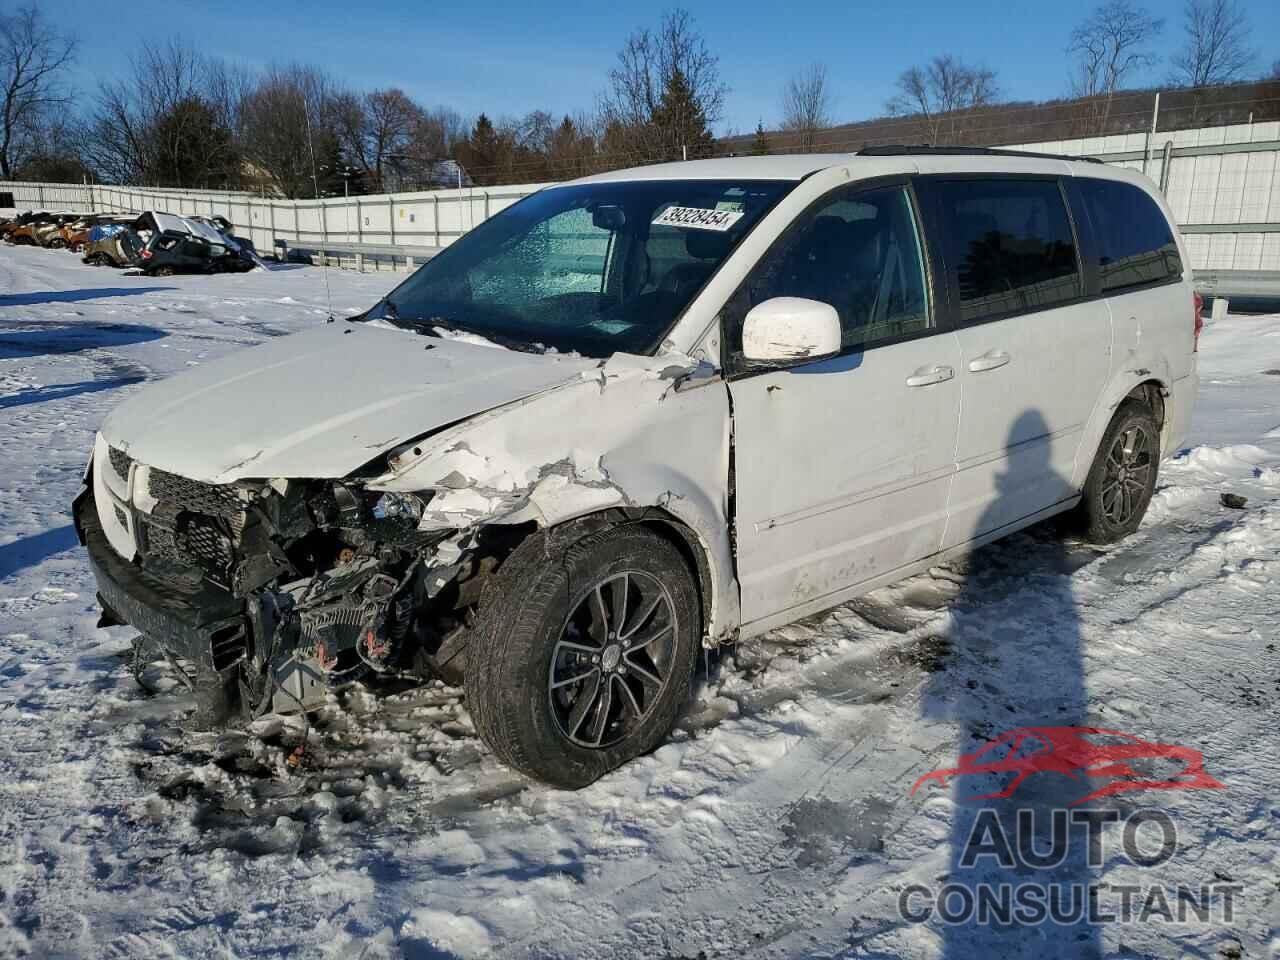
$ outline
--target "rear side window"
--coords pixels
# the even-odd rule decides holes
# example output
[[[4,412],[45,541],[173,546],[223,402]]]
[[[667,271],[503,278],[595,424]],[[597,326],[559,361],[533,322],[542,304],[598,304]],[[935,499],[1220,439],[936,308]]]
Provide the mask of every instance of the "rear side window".
[[[987,180],[939,181],[931,185],[940,223],[945,260],[959,292],[961,320],[971,322],[1046,308],[1081,297],[1083,291],[1074,236],[1061,190],[1056,180],[991,179]]]
[[[1182,277],[1182,263],[1171,229],[1165,216],[1153,199],[1137,186],[1121,182],[1083,179],[1078,181],[1078,186],[1095,233],[1099,256],[1099,267],[1102,291],[1114,291]]]

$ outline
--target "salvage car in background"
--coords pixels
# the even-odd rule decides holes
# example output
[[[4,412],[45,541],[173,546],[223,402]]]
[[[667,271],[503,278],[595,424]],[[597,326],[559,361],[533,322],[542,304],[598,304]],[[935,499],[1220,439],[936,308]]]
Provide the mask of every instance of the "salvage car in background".
[[[66,248],[73,253],[80,252],[85,245],[90,241],[90,235],[94,227],[112,225],[123,225],[130,221],[131,217],[114,214],[95,214],[86,216],[64,227],[62,232]]]
[[[40,222],[51,214],[43,211],[26,211],[0,225],[0,238],[10,242],[13,234],[23,227],[33,223]]]
[[[1164,200],[1146,177],[1118,167],[993,151],[892,148],[851,155],[735,158],[653,166],[549,186],[497,214],[442,251],[364,315],[266,343],[140,390],[103,422],[73,517],[97,579],[104,624],[134,624],[143,656],[180,660],[205,718],[315,708],[329,688],[374,673],[461,678],[476,729],[503,762],[552,784],[577,788],[663,741],[686,701],[700,647],[759,635],[1067,510],[1090,540],[1109,543],[1137,529],[1153,492],[1160,456],[1179,447],[1197,390],[1195,353],[1201,321],[1184,250]]]
[[[38,245],[38,235],[55,224],[60,225],[76,215],[65,213],[39,213],[27,215],[19,220],[10,231],[5,233],[4,239],[8,242],[18,245]]]
[[[83,247],[82,262],[86,264],[122,268],[133,266],[137,261],[143,242],[130,227],[124,224],[115,223],[99,225],[91,228]]]
[[[136,263],[145,275],[166,276],[184,272],[214,273],[219,272],[242,272],[253,269],[255,262],[242,255],[240,247],[232,242],[217,228],[202,218],[189,218],[156,211],[148,211],[139,216],[131,227],[145,238]]]
[[[83,215],[78,213],[65,213],[56,216],[44,223],[38,225],[33,232],[33,240],[39,247],[59,249],[66,246],[63,231],[66,226],[80,220]]]

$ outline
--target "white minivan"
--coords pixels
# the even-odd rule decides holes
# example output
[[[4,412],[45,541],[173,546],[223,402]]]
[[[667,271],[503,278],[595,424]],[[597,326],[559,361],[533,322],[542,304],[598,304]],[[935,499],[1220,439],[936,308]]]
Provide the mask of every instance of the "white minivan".
[[[332,688],[377,673],[461,681],[476,729],[502,761],[557,786],[580,787],[662,741],[686,701],[699,648],[749,637],[824,609],[1058,513],[1073,510],[1087,539],[1112,542],[1136,529],[1151,497],[1161,456],[1178,449],[1197,390],[1195,350],[1201,321],[1185,252],[1165,202],[1145,176],[1096,163],[992,150],[897,147],[846,155],[733,158],[649,166],[551,186],[498,213],[429,261],[364,315],[270,342],[146,388],[116,409],[102,426],[74,516],[97,577],[104,624],[133,624],[139,661],[163,658],[186,674],[204,720],[314,708]]]

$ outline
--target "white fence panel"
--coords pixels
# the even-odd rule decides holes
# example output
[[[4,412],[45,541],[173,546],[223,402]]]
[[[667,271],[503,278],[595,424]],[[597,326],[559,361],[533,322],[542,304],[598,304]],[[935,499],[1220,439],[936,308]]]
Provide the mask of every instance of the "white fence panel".
[[[13,192],[15,209],[133,212],[155,209],[181,213],[225,216],[262,251],[269,252],[278,238],[289,244],[357,243],[419,247],[444,247],[497,212],[548,185],[538,184],[452,189],[412,193],[341,198],[289,200],[232,192],[67,184],[0,182],[0,191]],[[1194,228],[1186,236],[1194,268],[1280,270],[1280,231],[1280,120],[1172,132],[1134,133],[1017,145],[1017,149],[1072,155],[1097,155],[1110,162],[1144,172],[1163,188],[1179,223]],[[1199,232],[1194,229],[1238,224],[1269,224],[1263,233]],[[1167,143],[1175,151],[1166,171],[1163,157]]]

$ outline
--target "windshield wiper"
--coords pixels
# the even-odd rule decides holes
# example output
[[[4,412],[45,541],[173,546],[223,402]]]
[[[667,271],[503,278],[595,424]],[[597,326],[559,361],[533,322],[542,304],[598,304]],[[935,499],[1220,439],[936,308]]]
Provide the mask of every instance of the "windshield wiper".
[[[448,332],[468,335],[486,340],[494,344],[514,351],[538,354],[546,352],[545,349],[525,341],[486,331],[482,332],[439,315],[434,315],[427,317],[403,317],[394,301],[387,297],[382,302],[382,316],[398,326],[410,328],[423,335],[441,337],[435,328]]]
[[[519,352],[539,354],[546,352],[529,342],[486,331],[481,332],[441,317],[433,317],[427,320],[412,321],[422,326],[424,334],[439,336],[431,328],[438,328],[445,331],[477,337],[504,348]]]

